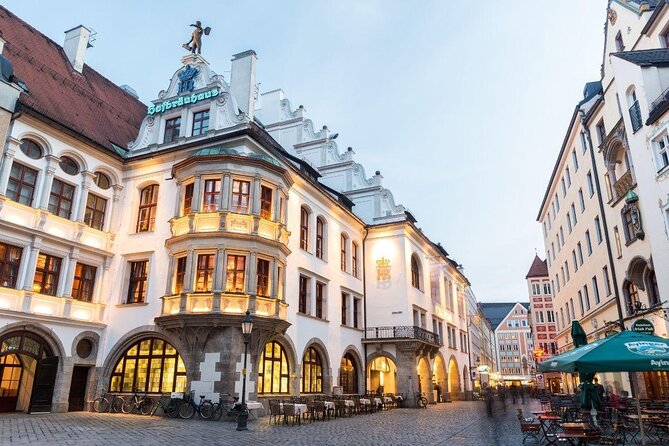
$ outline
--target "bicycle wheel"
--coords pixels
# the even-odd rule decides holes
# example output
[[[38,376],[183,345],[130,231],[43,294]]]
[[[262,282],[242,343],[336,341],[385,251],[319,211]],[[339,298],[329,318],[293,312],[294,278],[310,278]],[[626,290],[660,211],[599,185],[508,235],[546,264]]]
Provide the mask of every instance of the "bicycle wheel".
[[[140,404],[140,413],[143,415],[147,415],[151,414],[154,409],[154,400],[151,398],[145,398]],[[157,403],[156,406],[157,408]]]
[[[177,418],[179,415],[179,409],[183,401],[177,399],[173,399],[168,403],[168,407],[164,410],[169,418]]]
[[[212,416],[213,412],[213,405],[212,403],[208,401],[204,401],[200,406],[199,410],[200,418],[207,420],[208,419]]]
[[[93,410],[98,413],[108,412],[110,408],[110,404],[108,399],[104,397],[99,397],[94,401],[93,406]]]
[[[121,411],[125,414],[130,414],[134,410],[136,406],[133,400],[127,401],[124,400],[122,405],[121,407]]]
[[[125,402],[123,398],[118,396],[114,396],[114,398],[111,404],[111,411],[114,413],[120,413],[122,410],[122,406],[124,402]]]
[[[208,419],[211,421],[218,421],[221,419],[223,411],[222,407],[220,403],[213,403],[212,406],[212,413],[210,417]]]
[[[189,419],[193,417],[195,413],[195,405],[192,403],[184,403],[179,407],[178,412],[179,417],[183,419]]]

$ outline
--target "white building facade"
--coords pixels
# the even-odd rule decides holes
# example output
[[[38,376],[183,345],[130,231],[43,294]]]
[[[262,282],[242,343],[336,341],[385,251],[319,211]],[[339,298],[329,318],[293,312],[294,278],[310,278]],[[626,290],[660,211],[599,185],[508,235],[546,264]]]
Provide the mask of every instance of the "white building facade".
[[[327,127],[316,132],[302,107],[294,109],[279,89],[256,97],[255,52],[249,51],[233,56],[230,81],[217,74],[201,55],[186,55],[166,87],[148,107],[135,98],[130,87],[119,88],[83,63],[90,33],[84,26],[67,31],[64,50],[6,10],[0,8],[0,23],[4,31],[0,101],[4,145],[0,174],[0,367],[12,372],[3,375],[0,411],[84,410],[102,389],[126,394],[134,388],[151,393],[194,391],[217,400],[219,394],[241,394],[244,343],[239,324],[248,310],[255,322],[248,355],[247,398],[261,400],[273,396],[368,392],[400,393],[412,404],[418,391],[432,399],[435,383],[452,398],[461,398],[471,389],[466,297],[470,283],[446,251],[423,234],[412,215],[383,187],[380,172],[369,178],[351,150],[341,153]],[[40,53],[48,71],[31,55]]]

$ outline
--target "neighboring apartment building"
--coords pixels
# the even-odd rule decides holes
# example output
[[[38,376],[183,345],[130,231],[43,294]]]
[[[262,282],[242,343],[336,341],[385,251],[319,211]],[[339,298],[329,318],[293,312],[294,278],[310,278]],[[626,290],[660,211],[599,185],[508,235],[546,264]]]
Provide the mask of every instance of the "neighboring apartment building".
[[[533,338],[534,348],[533,354],[535,362],[547,360],[557,353],[557,345],[555,341],[555,337],[557,330],[556,317],[552,302],[553,296],[546,262],[536,255],[526,276],[530,303],[529,321]],[[536,373],[537,390],[547,390],[553,393],[560,393],[561,387],[561,374],[554,373]]]
[[[652,322],[656,335],[667,337],[668,321],[663,317],[666,305],[661,296],[669,294],[669,274],[664,267],[669,260],[669,187],[665,180],[669,159],[666,155],[666,102],[668,50],[669,6],[664,0],[641,2],[611,0],[607,10],[601,80],[586,85],[583,99],[576,107],[550,180],[538,217],[543,227],[550,276],[554,283],[554,305],[558,312],[558,347],[562,351],[571,347],[570,320],[578,319],[592,341],[612,330],[631,329],[635,321],[641,319]],[[669,375],[666,371],[640,374],[640,395],[652,398],[666,397],[669,393]],[[604,385],[618,391],[630,389],[628,375],[620,373],[608,373],[601,376]],[[567,377],[568,388],[573,389],[574,383]]]
[[[484,315],[490,322],[495,334],[496,354],[496,361],[501,380],[507,384],[526,385],[534,382],[535,364],[533,357],[534,347],[529,322],[529,303],[480,303]]]
[[[470,287],[467,297],[468,326],[469,338],[469,358],[471,374],[470,379],[472,382],[472,390],[480,389],[481,383],[490,383],[492,377],[497,371],[494,332],[489,321],[485,316],[473,292]]]
[[[255,321],[249,352],[247,392],[249,398],[330,393],[337,387],[347,394],[375,390],[404,394],[411,403],[418,389],[431,398],[435,382],[455,398],[470,390],[466,301],[470,283],[442,246],[429,240],[408,211],[383,187],[380,172],[368,179],[350,150],[341,154],[327,128],[316,133],[302,106],[294,110],[278,90],[261,95],[262,105],[256,103],[255,52],[249,51],[233,56],[230,81],[217,74],[201,55],[186,55],[148,108],[129,87],[118,87],[84,63],[91,31],[81,25],[67,32],[63,48],[1,7],[0,126],[3,148],[0,172],[0,363],[1,411],[60,411],[85,409],[104,386],[112,392],[144,391],[154,393],[191,390],[212,397],[241,393],[244,343],[239,325],[248,309]]]

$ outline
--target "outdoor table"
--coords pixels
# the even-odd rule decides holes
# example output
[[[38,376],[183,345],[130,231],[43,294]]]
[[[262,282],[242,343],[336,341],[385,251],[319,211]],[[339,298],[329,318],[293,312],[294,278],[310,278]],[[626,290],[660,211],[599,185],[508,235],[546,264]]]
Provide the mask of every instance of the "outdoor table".
[[[292,404],[295,408],[296,413],[300,415],[301,415],[308,412],[308,408],[306,404],[298,403],[285,403],[287,404]],[[283,408],[284,404],[284,403],[280,403],[280,407]]]
[[[623,415],[624,417],[632,422],[634,426],[634,432],[629,441],[634,442],[636,437],[640,432],[640,418],[638,414],[629,414],[627,415]],[[644,422],[644,426],[649,426],[645,429],[647,430],[646,434],[650,434],[649,429],[650,425],[645,422],[648,421],[657,421],[661,419],[651,415],[642,415],[641,418]]]
[[[354,401],[352,400],[344,400],[345,404],[345,406],[350,407],[354,407],[355,405]]]
[[[561,417],[555,416],[544,415],[538,417],[541,427],[542,432],[547,443],[551,445],[557,443],[558,439],[555,432],[556,429],[559,425],[560,420],[561,422]]]
[[[382,398],[384,399],[383,400],[384,404],[391,404],[393,403],[393,399],[390,397],[386,396]]]
[[[568,431],[557,433],[556,436],[557,439],[562,439],[567,440],[570,444],[575,446],[582,445],[588,445],[588,440],[592,437],[584,431],[579,431],[575,430],[573,431]],[[578,440],[578,442],[574,442],[574,440]]]
[[[374,404],[378,407],[380,405],[382,405],[382,402],[380,398],[374,398]]]
[[[367,406],[371,405],[371,401],[368,399],[364,398],[360,398],[359,400],[361,404]]]
[[[543,410],[538,410],[536,411],[532,411],[531,413],[536,416],[544,415],[549,411]]]
[[[325,409],[330,410],[334,410],[335,408],[335,403],[332,401],[324,401],[324,405]]]

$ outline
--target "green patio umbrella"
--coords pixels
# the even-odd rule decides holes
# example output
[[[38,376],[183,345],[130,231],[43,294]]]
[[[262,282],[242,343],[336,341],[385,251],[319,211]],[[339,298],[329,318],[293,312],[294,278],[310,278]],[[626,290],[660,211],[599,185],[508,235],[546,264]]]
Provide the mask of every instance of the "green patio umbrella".
[[[583,372],[579,374],[581,382],[580,388],[581,388],[580,398],[581,408],[589,410],[592,409],[599,410],[601,405],[600,395],[596,388],[592,382],[594,378],[594,373],[585,373]],[[587,336],[580,323],[576,320],[572,320],[571,335],[573,340],[573,344],[575,348],[581,347],[587,344]]]
[[[627,331],[623,331],[609,337],[590,343],[549,359],[538,364],[539,372],[546,372],[557,371],[574,373],[617,372],[661,371],[669,371],[669,340],[652,335]],[[645,444],[645,438],[640,406],[637,402],[642,442]]]

